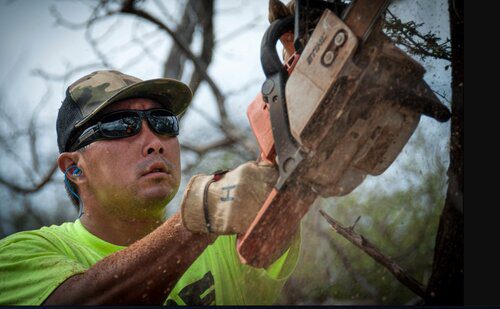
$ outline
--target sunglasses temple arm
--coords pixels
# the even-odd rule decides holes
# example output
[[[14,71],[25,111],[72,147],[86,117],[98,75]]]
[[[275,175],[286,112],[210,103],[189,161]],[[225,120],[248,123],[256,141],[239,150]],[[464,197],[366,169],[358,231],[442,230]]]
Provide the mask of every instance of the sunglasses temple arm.
[[[101,122],[98,122],[98,123],[88,128],[82,133],[78,139],[78,143],[73,145],[73,147],[71,147],[70,152],[72,152],[84,147],[97,139],[93,138],[97,135],[102,135],[101,132]],[[84,135],[85,135],[86,130],[87,131],[92,129],[93,131],[91,134],[86,136],[82,139],[80,138]]]

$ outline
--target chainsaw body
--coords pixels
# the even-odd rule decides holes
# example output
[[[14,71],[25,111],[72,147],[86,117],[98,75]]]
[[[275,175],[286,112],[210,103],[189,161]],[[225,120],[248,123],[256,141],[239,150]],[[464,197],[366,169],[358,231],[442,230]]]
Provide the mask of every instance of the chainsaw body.
[[[384,4],[371,8],[377,0],[360,0],[343,20],[326,8],[295,65],[286,71],[281,63],[276,64],[276,57],[261,58],[267,79],[263,86],[262,91],[250,105],[247,114],[261,150],[261,158],[277,164],[281,175],[275,187],[245,235],[239,237],[238,252],[243,262],[260,268],[280,253],[275,251],[280,241],[289,237],[318,195],[325,197],[346,195],[361,184],[367,174],[380,175],[392,164],[415,130],[422,114],[444,121],[450,117],[448,109],[442,105],[423,79],[425,71],[422,66],[398,48],[384,35],[375,9],[381,10]],[[279,26],[270,27],[263,40],[263,49],[288,29],[290,21],[283,20]],[[346,22],[358,19],[356,14],[363,16],[373,16],[373,21],[366,21],[370,27],[349,26]]]

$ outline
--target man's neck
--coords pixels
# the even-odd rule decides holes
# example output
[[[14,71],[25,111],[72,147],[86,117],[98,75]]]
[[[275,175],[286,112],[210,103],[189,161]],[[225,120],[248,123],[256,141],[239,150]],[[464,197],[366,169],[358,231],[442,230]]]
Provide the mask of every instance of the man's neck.
[[[116,245],[127,246],[146,236],[163,223],[161,220],[155,220],[151,222],[138,222],[128,221],[130,222],[119,221],[111,222],[104,226],[92,220],[89,220],[84,214],[81,218],[82,224],[89,232],[103,240]]]
[[[127,246],[146,236],[163,223],[163,216],[158,215],[147,218],[125,218],[122,216],[115,216],[105,212],[100,208],[88,207],[86,210],[84,207],[84,213],[80,219],[83,225],[89,232],[103,240],[116,245]]]

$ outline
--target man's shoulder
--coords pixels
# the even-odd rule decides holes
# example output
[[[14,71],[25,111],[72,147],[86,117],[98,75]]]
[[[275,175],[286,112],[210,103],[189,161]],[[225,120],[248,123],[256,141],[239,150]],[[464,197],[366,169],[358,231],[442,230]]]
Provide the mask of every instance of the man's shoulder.
[[[65,222],[59,225],[44,226],[38,229],[17,232],[6,237],[0,240],[0,249],[6,246],[12,246],[13,244],[30,242],[29,243],[45,242],[49,242],[55,239],[60,238],[73,238],[77,235],[75,226],[75,222]]]

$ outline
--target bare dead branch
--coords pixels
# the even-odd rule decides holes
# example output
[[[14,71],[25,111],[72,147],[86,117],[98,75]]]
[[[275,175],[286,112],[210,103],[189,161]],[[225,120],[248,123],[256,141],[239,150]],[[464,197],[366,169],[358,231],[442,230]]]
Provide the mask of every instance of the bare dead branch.
[[[361,218],[361,216],[358,216],[354,223],[349,227],[349,230],[354,230],[354,229],[356,225],[359,221]]]
[[[111,37],[114,32],[118,29],[119,29],[122,23],[122,22],[120,19],[116,18],[114,22],[98,37],[96,37],[93,39],[97,42],[102,42]],[[135,26],[133,29],[135,30]],[[97,20],[98,19],[94,20],[97,21]]]
[[[138,45],[137,41],[133,38],[123,43],[116,46],[111,47],[106,53],[109,54],[114,55],[121,52],[127,52],[134,47]]]
[[[218,148],[214,148],[205,152],[207,153],[212,151],[223,150],[227,151],[231,153],[245,161],[251,160],[255,158],[250,156],[246,153],[242,154],[240,150],[239,152],[237,149],[238,144],[234,142],[234,144],[226,146],[222,146]],[[193,168],[194,168],[200,164],[203,158],[203,156],[199,156],[196,152],[192,152],[196,155],[196,159],[192,161],[194,162],[183,164],[182,169],[182,173],[185,174],[189,174],[191,173]],[[184,149],[187,150],[187,148]]]
[[[450,101],[447,96],[443,93],[438,92],[440,91],[432,90],[434,93],[443,99],[448,103],[450,103]]]
[[[31,172],[31,167],[27,165],[23,159],[19,156],[19,154],[12,149],[12,143],[7,140],[1,134],[0,137],[0,143],[1,149],[14,160],[28,178],[31,183],[34,184],[35,182],[34,176]],[[17,139],[10,136],[9,135],[9,140],[15,139]],[[5,161],[1,163],[5,164]]]
[[[109,68],[113,68],[110,62],[102,51],[99,50],[98,46],[98,42],[111,34],[117,26],[117,23],[113,23],[100,37],[96,38],[92,37],[92,27],[96,22],[117,14],[119,12],[108,9],[101,12],[101,10],[106,9],[108,4],[108,1],[100,1],[93,8],[89,18],[85,21],[81,23],[77,23],[71,22],[65,19],[55,6],[51,6],[50,9],[51,14],[55,17],[56,23],[70,29],[76,30],[85,28],[84,37],[89,43],[94,53],[101,62],[102,66]]]
[[[187,57],[189,59],[190,59],[196,68],[202,75],[204,79],[208,83],[214,94],[219,105],[224,105],[225,96],[222,93],[207,71],[207,65],[198,57],[193,54],[193,53],[185,43],[183,39],[176,34],[178,33],[175,32],[162,22],[155,17],[144,11],[135,7],[134,1],[125,1],[122,7],[121,12],[128,14],[134,15],[142,18],[152,23],[157,26],[161,29],[167,32],[174,41],[181,49]],[[225,110],[225,107],[221,109]]]
[[[32,158],[32,163],[34,171],[38,174],[39,170],[39,158],[36,141],[37,141],[36,121],[41,109],[46,105],[50,97],[51,91],[49,87],[35,107],[32,113],[30,121],[28,127],[29,142],[31,158]]]
[[[168,33],[173,40],[180,48],[183,51],[187,58],[191,60],[194,65],[196,70],[209,85],[214,94],[221,118],[221,121],[224,132],[231,140],[238,140],[245,149],[250,153],[255,152],[253,145],[246,135],[241,132],[230,122],[225,105],[225,97],[222,93],[219,88],[207,72],[207,64],[203,59],[194,55],[185,42],[179,35],[158,19],[147,12],[144,11],[135,7],[136,2],[132,0],[124,1],[121,11],[124,13],[134,15],[142,18],[156,25],[161,29]]]
[[[15,141],[25,136],[30,137],[28,130],[24,129],[20,129],[17,122],[2,108],[4,107],[0,105],[0,119],[3,119],[8,125],[10,129],[8,132],[2,132],[0,135],[0,147],[6,154],[12,158],[23,171],[33,185],[35,181],[31,166],[28,166],[23,158],[20,157],[20,153],[17,151],[15,151]]]
[[[199,2],[202,5],[193,5],[196,11],[198,18],[198,22],[203,30],[203,37],[202,48],[200,57],[207,65],[212,61],[213,51],[215,46],[214,41],[213,16],[213,12],[214,0]],[[202,73],[195,69],[190,80],[189,84],[192,89],[197,89],[202,80]],[[219,113],[223,124],[228,123],[227,115],[224,104],[221,106],[219,102],[218,103]]]
[[[384,29],[386,29],[388,36],[392,38],[395,42],[395,43],[403,46],[407,49],[409,53],[422,57],[422,58],[429,57],[451,61],[451,48],[450,39],[445,40],[442,44],[438,44],[439,38],[431,32],[424,34],[417,29],[423,24],[417,24],[413,21],[407,22],[403,22],[387,9],[389,16],[385,21]],[[416,41],[420,39],[420,43]]]
[[[88,21],[86,21],[79,23],[72,22],[64,18],[63,16],[56,7],[55,5],[51,5],[49,8],[50,13],[55,19],[56,24],[63,26],[67,28],[75,30],[82,29],[86,26],[87,22]]]
[[[204,9],[199,9],[198,15],[202,24],[204,31],[204,46],[200,57],[196,57],[191,51],[188,44],[183,39],[184,37],[173,31],[165,24],[147,12],[140,9],[135,6],[137,2],[132,0],[128,0],[121,3],[120,12],[133,15],[150,22],[155,25],[160,29],[168,33],[182,53],[194,64],[195,69],[190,84],[191,87],[196,89],[199,83],[203,79],[208,83],[215,97],[220,117],[221,129],[231,140],[238,141],[247,152],[251,153],[255,152],[253,143],[246,134],[240,132],[230,120],[226,108],[225,97],[207,72],[208,63],[210,62],[214,45],[211,14],[205,14]],[[111,63],[104,53],[99,48],[98,40],[92,36],[92,27],[94,23],[101,19],[118,13],[118,11],[111,10],[106,7],[107,2],[104,1],[95,7],[89,19],[86,24],[85,36],[91,47],[94,53],[101,62],[99,66],[112,67]],[[212,7],[204,2],[195,2],[197,7]],[[131,59],[135,61],[129,61],[125,65],[135,64],[137,59]],[[38,75],[48,77],[44,72],[36,71]],[[66,78],[69,74],[69,72],[63,76]],[[102,9],[107,9],[103,14]],[[53,80],[55,76],[51,76]],[[202,17],[210,16],[206,18]]]
[[[204,5],[197,5],[192,6],[197,10],[197,15],[200,17],[199,22],[203,30],[203,42],[201,54],[201,59],[207,64],[211,62],[215,43],[214,44],[213,21],[213,1],[206,1],[202,2],[196,2]],[[227,137],[227,138],[237,142],[243,147],[246,152],[251,154],[255,152],[253,145],[249,138],[232,123],[226,110],[226,100],[222,101],[216,101],[218,109],[221,124],[219,127]],[[192,75],[189,85],[195,92],[198,87],[202,79],[202,72],[195,70]]]
[[[220,150],[230,148],[236,144],[236,142],[228,139],[222,139],[203,146],[195,146],[184,143],[180,145],[183,151],[189,151],[195,154],[197,158],[193,162],[183,165],[182,172],[186,174],[191,173],[191,170],[198,165],[201,161],[204,155],[212,151]]]
[[[179,37],[182,37],[186,46],[190,45],[193,39],[194,30],[199,20],[194,15],[199,15],[199,8],[205,4],[201,1],[195,1],[191,0],[186,3],[179,23],[176,27],[176,32]],[[183,73],[185,56],[180,46],[176,44],[172,44],[165,61],[163,63],[163,76],[178,79],[182,77]],[[211,62],[204,59],[204,60],[207,65]],[[193,93],[195,93],[197,89],[192,89]]]
[[[91,31],[93,22],[92,24],[89,20],[89,23],[85,31],[84,36],[87,41],[91,47],[93,52],[101,62],[101,65],[107,68],[113,68],[113,67],[108,59],[105,54],[105,53],[100,50],[98,45],[98,41],[92,37]]]
[[[146,55],[151,61],[160,62],[162,61],[159,58],[155,56],[154,52],[150,49],[150,45],[154,47],[160,45],[163,41],[163,39],[158,39],[149,44],[146,41],[148,35],[147,34],[141,35],[141,37],[137,36],[137,35],[134,30],[133,35],[132,42],[134,43],[142,49],[143,55]],[[159,33],[156,31],[154,31],[154,35],[155,34]]]
[[[324,239],[328,241],[328,243],[332,249],[339,255],[341,261],[348,273],[352,280],[358,284],[373,297],[378,298],[378,294],[375,288],[371,285],[369,283],[365,278],[356,271],[352,265],[351,261],[341,246],[327,233],[323,230],[316,228],[312,229],[313,230]]]
[[[18,193],[25,194],[35,193],[36,192],[43,188],[45,185],[51,181],[54,174],[58,167],[57,162],[55,162],[47,173],[41,180],[40,182],[36,184],[32,187],[23,187],[19,185],[7,180],[0,176],[0,184],[1,184],[9,188],[9,189]]]
[[[83,65],[67,70],[66,71],[66,72],[62,74],[57,74],[49,73],[42,69],[35,69],[31,70],[31,74],[47,80],[56,81],[63,81],[68,79],[72,76],[76,74],[81,72],[85,72],[92,69],[97,69],[101,67],[101,63],[91,63]]]
[[[147,33],[141,34],[139,38],[137,32],[140,27],[138,20],[135,20],[135,24],[132,28],[132,39],[122,44],[113,47],[106,52],[106,54],[110,54],[112,55],[118,52],[122,52],[125,50],[129,49],[131,45],[138,46],[142,48],[142,44],[146,44],[145,39],[152,37],[158,34],[158,30],[151,31]],[[89,32],[90,39],[88,43],[96,45],[94,47],[111,35],[121,23],[121,20],[117,18],[115,22],[100,36],[94,39]],[[97,49],[99,55],[104,53]],[[154,61],[159,61],[158,59],[154,59]]]
[[[29,217],[34,218],[36,222],[39,226],[43,226],[44,225],[44,221],[42,217],[35,211],[32,202],[28,199],[23,199],[22,205],[25,212]]]
[[[10,126],[13,130],[14,131],[19,130],[19,128],[16,122],[13,121],[12,116],[11,118],[3,108],[4,107],[0,105],[0,118],[1,118],[9,124],[9,128]]]
[[[176,22],[175,19],[172,14],[170,14],[164,5],[163,1],[159,0],[154,0],[155,5],[157,6],[159,10],[164,16],[166,18],[170,21],[174,23]]]
[[[323,211],[323,210],[319,210],[322,216],[324,217],[334,230],[348,240],[390,271],[396,278],[399,281],[415,293],[424,299],[428,299],[428,296],[423,285],[414,278],[405,270],[389,257],[385,255],[365,238],[351,229],[343,227],[343,226]]]
[[[223,131],[222,125],[217,121],[209,116],[207,113],[197,108],[193,105],[192,105],[188,108],[191,110],[195,112],[204,118],[205,120],[206,121],[215,128],[217,128]]]
[[[159,45],[163,39],[158,39],[151,43],[147,42],[148,39],[153,38],[159,33],[158,29],[146,33],[138,34],[140,26],[139,20],[135,19],[135,24],[132,28],[131,39],[121,44],[115,46],[109,49],[106,53],[113,55],[120,52],[122,53],[125,52],[133,47],[137,47],[141,49],[143,53],[142,56],[146,55],[150,60],[158,62],[162,62],[154,54],[150,49],[149,46]],[[131,64],[126,63],[128,64],[121,66],[124,67]],[[134,56],[134,61],[138,62],[137,61]]]
[[[121,65],[120,64],[119,71],[126,71],[132,67],[141,63],[144,59],[144,49],[148,49],[148,47],[142,46],[141,47],[142,50],[137,53],[134,57],[128,59],[128,61]]]
[[[70,29],[77,30],[85,28],[88,28],[88,26],[98,20],[108,16],[111,16],[117,13],[117,11],[111,10],[104,10],[104,13],[101,15],[99,14],[100,10],[104,9],[110,3],[104,0],[103,1],[93,2],[98,4],[96,5],[92,5],[88,7],[92,10],[88,19],[80,23],[76,23],[68,20],[63,17],[63,16],[57,9],[54,5],[50,6],[49,10],[51,14],[55,19],[56,24],[57,24]]]
[[[235,141],[228,139],[224,139],[222,140],[216,141],[206,145],[200,146],[196,146],[185,144],[186,143],[181,144],[181,148],[184,150],[188,150],[189,151],[194,152],[200,156],[210,151],[212,151],[223,147],[227,147],[232,145],[236,142]]]

